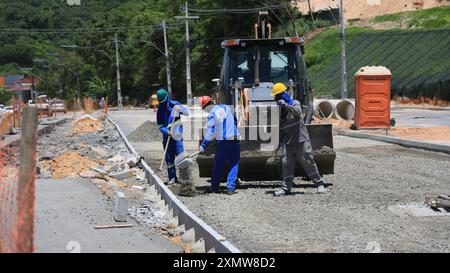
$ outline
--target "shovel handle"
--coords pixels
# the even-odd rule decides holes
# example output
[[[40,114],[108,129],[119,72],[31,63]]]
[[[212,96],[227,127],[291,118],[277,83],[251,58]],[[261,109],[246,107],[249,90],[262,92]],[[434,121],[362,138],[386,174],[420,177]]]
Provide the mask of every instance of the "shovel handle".
[[[161,163],[159,169],[161,172],[163,168],[163,166],[165,159],[169,144],[171,138],[170,134],[167,139],[166,145],[164,151],[163,157],[161,161]]]
[[[198,155],[199,153],[200,155],[200,151],[198,151],[188,156],[190,158]]]

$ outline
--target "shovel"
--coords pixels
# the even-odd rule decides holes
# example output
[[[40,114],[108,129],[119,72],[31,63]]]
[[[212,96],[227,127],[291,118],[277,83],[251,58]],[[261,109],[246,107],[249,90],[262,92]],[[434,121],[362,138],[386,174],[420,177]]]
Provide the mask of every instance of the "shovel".
[[[166,155],[168,149],[169,143],[171,139],[171,138],[170,134],[168,137],[164,151],[163,157],[160,165],[159,170],[162,171],[163,169],[163,167]]]
[[[175,160],[175,164],[178,168],[183,169],[187,168],[192,162],[191,158],[198,155],[200,153],[199,151],[194,153],[190,155],[185,151],[177,156],[176,156]]]

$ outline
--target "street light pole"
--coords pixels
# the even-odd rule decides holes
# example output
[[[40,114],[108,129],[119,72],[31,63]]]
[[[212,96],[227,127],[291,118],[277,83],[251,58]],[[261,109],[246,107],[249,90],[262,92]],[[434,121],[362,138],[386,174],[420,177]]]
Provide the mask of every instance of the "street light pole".
[[[122,101],[121,88],[120,69],[119,57],[118,40],[118,36],[116,32],[115,37],[115,41],[116,59],[116,65],[117,83],[117,95],[118,105],[119,109],[122,109]]]
[[[172,97],[172,88],[171,79],[170,68],[169,57],[168,46],[166,29],[167,29],[166,23],[164,20],[162,23],[164,39],[165,51],[166,72],[167,78],[167,86],[168,92],[170,97]]]
[[[345,30],[344,11],[343,0],[340,0],[340,5],[339,10],[340,16],[341,46],[341,99],[346,99],[347,97],[347,79],[346,62],[345,41]]]
[[[189,16],[188,9],[188,4],[189,3],[185,2],[185,16],[177,16],[174,18],[179,19],[183,19],[187,22],[185,22],[186,26],[185,25],[186,31],[185,45],[186,49],[186,76],[187,98],[187,104],[192,107],[192,94],[191,75],[190,54],[190,47],[189,26],[189,20],[193,19],[197,19],[200,17],[198,16]]]

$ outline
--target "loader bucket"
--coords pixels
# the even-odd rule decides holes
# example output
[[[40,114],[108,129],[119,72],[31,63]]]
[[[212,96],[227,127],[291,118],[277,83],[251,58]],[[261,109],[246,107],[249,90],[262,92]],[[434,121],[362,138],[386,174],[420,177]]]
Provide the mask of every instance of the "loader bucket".
[[[241,140],[240,145],[241,152],[240,156],[239,178],[248,181],[261,181],[282,180],[282,157],[283,153],[282,148],[277,151],[275,147],[270,147],[269,142],[260,139],[252,140],[247,138]],[[337,155],[333,149],[332,124],[328,125],[307,125],[308,130],[310,137],[316,163],[321,174],[330,174],[334,173],[334,162]],[[211,143],[203,154],[199,155],[196,160],[198,164],[200,177],[211,177],[214,164],[214,151],[215,153],[214,143]],[[295,175],[305,177],[305,172],[297,161]],[[240,132],[247,132],[252,128],[246,127],[239,127]],[[278,126],[270,126],[270,130],[279,130]],[[226,174],[224,171],[224,179]],[[229,170],[227,165],[226,170]]]

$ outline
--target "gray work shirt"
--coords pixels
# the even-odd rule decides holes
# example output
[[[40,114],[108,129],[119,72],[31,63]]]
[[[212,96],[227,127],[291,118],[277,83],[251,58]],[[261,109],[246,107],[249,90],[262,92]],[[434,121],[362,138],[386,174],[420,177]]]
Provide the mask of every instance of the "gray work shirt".
[[[294,104],[290,105],[283,101],[278,101],[277,103],[280,107],[280,132],[281,138],[284,144],[289,144],[300,143],[305,141],[310,140],[308,132],[305,124],[302,118],[302,113],[300,101],[294,100]]]

